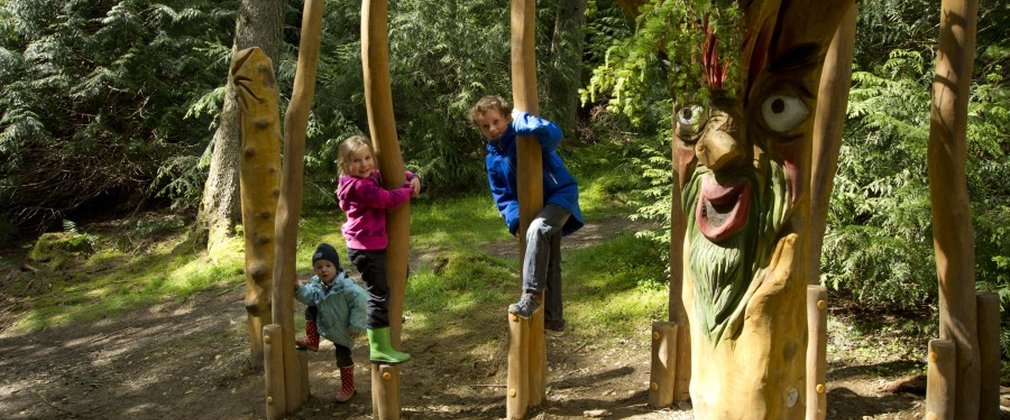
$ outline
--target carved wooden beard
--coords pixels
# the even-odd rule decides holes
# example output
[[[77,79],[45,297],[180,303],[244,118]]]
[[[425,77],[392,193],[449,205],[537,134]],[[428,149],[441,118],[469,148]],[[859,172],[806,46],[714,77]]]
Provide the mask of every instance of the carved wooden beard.
[[[688,239],[691,246],[688,256],[690,274],[694,279],[694,315],[699,328],[704,330],[712,341],[717,342],[724,336],[731,337],[739,333],[746,302],[754,290],[752,279],[761,279],[770,259],[773,241],[782,229],[787,213],[787,182],[782,165],[777,162],[765,160],[754,168],[727,176],[721,176],[705,167],[698,167],[685,187],[684,198]]]

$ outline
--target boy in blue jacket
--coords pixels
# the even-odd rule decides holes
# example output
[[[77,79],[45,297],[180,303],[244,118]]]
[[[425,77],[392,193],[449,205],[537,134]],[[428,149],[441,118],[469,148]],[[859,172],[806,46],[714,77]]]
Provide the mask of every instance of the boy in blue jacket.
[[[518,302],[509,306],[508,312],[527,319],[539,305],[538,294],[545,291],[545,330],[552,335],[561,335],[565,327],[562,303],[560,238],[578,230],[584,224],[578,201],[578,185],[555,150],[562,139],[561,129],[555,124],[545,119],[519,111],[513,111],[500,96],[485,96],[472,106],[469,113],[470,120],[487,142],[486,169],[491,193],[510,233],[515,236],[519,226],[519,210],[516,175],[516,136],[533,136],[542,146],[544,206],[530,224],[526,233],[526,248],[523,269],[523,293]]]
[[[318,350],[319,336],[325,337],[334,343],[337,365],[340,370],[341,388],[336,397],[336,402],[346,402],[355,394],[354,381],[354,363],[351,357],[351,349],[355,338],[365,330],[367,296],[362,288],[351,279],[340,266],[338,253],[332,245],[322,242],[313,253],[312,262],[316,275],[310,278],[306,284],[295,283],[295,298],[308,306],[305,313],[306,319],[307,339],[295,341],[301,347],[314,351]]]

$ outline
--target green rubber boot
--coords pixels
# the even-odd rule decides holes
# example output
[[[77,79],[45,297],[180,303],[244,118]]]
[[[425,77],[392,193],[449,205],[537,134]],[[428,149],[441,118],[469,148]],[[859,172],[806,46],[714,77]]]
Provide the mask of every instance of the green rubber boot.
[[[390,340],[390,327],[382,327],[384,328],[368,329],[367,334],[369,343],[370,359],[371,363],[394,364],[398,364],[408,361],[411,357],[409,354],[398,351],[392,348]]]

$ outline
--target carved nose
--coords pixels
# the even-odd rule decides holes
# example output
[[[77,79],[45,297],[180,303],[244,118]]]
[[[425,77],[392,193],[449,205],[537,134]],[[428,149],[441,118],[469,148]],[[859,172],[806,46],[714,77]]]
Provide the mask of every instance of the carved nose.
[[[743,160],[744,153],[738,141],[730,133],[717,129],[705,133],[695,146],[696,155],[701,163],[710,169],[714,171],[733,168]]]

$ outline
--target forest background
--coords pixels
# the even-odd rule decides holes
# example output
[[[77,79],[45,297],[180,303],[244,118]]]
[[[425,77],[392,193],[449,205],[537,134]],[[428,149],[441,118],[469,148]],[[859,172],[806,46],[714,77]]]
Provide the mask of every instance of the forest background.
[[[77,226],[98,220],[129,219],[140,211],[172,212],[174,227],[192,226],[192,242],[212,245],[215,240],[207,197],[216,197],[214,155],[225,120],[218,116],[227,103],[226,75],[233,46],[241,36],[240,10],[256,10],[269,2],[201,0],[0,0],[0,242],[12,247],[33,243],[42,232],[77,232]],[[936,329],[937,285],[933,252],[926,156],[939,0],[883,0],[860,3],[848,114],[825,234],[821,280],[841,304],[897,315],[912,321],[898,326],[930,334]],[[660,58],[627,42],[635,27],[615,3],[605,0],[546,0],[538,2],[537,66],[542,114],[560,124],[569,140],[560,152],[575,168],[609,166],[607,188],[627,194],[633,218],[653,221],[639,234],[666,248],[669,209],[671,100]],[[389,38],[393,100],[400,144],[407,167],[423,175],[427,201],[485,193],[481,142],[466,120],[466,110],[480,95],[495,94],[510,97],[508,8],[500,1],[476,0],[440,1],[394,0],[389,3]],[[1003,314],[1001,342],[1005,362],[1010,354],[1010,127],[1010,6],[1002,0],[981,0],[969,119],[967,177],[975,240],[977,289],[999,293]],[[332,207],[337,142],[351,134],[367,133],[360,60],[359,1],[327,0],[314,106],[307,133],[305,164],[305,205],[308,210]],[[301,2],[283,1],[267,9],[280,24],[275,53],[282,108],[290,95],[299,38]],[[614,62],[642,60],[638,89],[608,96],[615,80],[629,79]],[[226,235],[234,234],[238,213],[227,209]],[[138,229],[159,229],[138,220]]]

